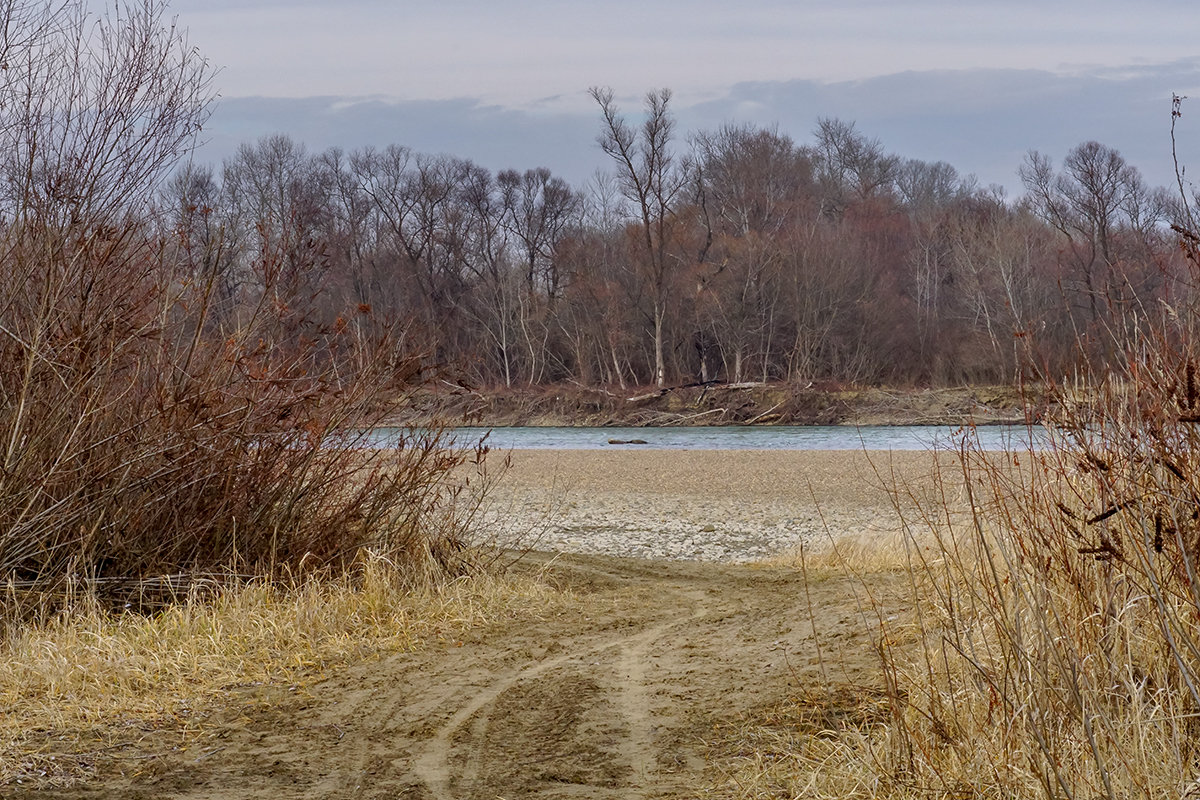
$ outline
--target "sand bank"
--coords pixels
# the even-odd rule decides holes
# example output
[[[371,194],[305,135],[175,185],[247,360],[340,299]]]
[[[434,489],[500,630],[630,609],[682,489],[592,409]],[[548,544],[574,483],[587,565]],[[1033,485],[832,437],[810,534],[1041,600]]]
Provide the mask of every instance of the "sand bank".
[[[503,542],[518,538],[540,550],[663,558],[746,561],[797,548],[804,541],[815,545],[834,536],[894,531],[899,526],[894,489],[901,486],[901,506],[912,508],[909,496],[928,497],[935,489],[934,475],[939,466],[945,474],[954,475],[954,456],[917,452],[811,451],[617,451],[520,450],[511,452],[511,466],[493,491],[485,518],[485,533]]]

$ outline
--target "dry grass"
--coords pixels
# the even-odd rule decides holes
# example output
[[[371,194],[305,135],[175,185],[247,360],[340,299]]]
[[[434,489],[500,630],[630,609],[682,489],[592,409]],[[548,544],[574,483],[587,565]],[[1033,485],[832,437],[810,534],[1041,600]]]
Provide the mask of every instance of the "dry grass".
[[[926,797],[924,791],[906,794],[884,784],[876,753],[886,749],[893,701],[883,681],[871,686],[851,682],[839,665],[840,633],[822,629],[820,609],[810,608],[810,619],[825,662],[822,681],[797,683],[796,695],[776,706],[749,712],[742,721],[719,728],[711,745],[719,777],[706,797],[752,800],[772,798]],[[833,535],[813,546],[771,559],[770,564],[802,570],[809,585],[825,581],[849,581],[858,586],[858,611],[865,629],[877,631],[877,645],[897,649],[913,646],[912,619],[904,602],[896,603],[912,564],[911,540],[899,528],[891,533]],[[937,541],[926,537],[920,549],[932,554]]]
[[[884,793],[869,759],[873,748],[872,737],[886,725],[889,702],[879,691],[853,685],[836,688],[828,687],[801,693],[788,703],[720,732],[713,749],[723,756],[721,778],[710,794],[715,797],[745,799],[876,797]]]
[[[314,682],[338,665],[384,653],[411,650],[429,642],[450,639],[495,621],[543,614],[570,597],[533,578],[500,577],[484,574],[414,587],[408,571],[401,572],[377,558],[355,575],[328,580],[244,584],[204,597],[196,594],[151,616],[129,613],[115,616],[87,597],[43,623],[24,627],[0,646],[0,785],[20,780],[41,785],[68,784],[95,766],[89,755],[128,729],[176,729],[184,739],[204,729],[207,713],[240,687],[263,685],[287,686]]]
[[[805,570],[811,578],[843,577],[848,573],[858,575],[901,572],[905,570],[907,561],[905,538],[900,531],[888,533],[872,534],[845,534],[806,544],[802,547],[762,560],[764,564]]]
[[[855,575],[867,591],[881,570],[905,573],[912,615],[877,616],[881,682],[888,713],[813,732],[799,723],[759,726],[745,735],[748,751],[733,782],[738,797],[1147,798],[1194,797],[1200,773],[1200,569],[1200,432],[1193,421],[1200,396],[1191,359],[1164,348],[1152,354],[1144,346],[1121,379],[1097,382],[1085,397],[1063,394],[1044,449],[990,455],[965,441],[958,465],[939,476],[944,491],[898,497],[897,509],[903,520],[901,546],[838,542],[806,559],[806,569]],[[846,716],[871,696],[830,685]],[[818,700],[798,698],[801,708]]]
[[[909,492],[897,486],[898,535],[887,539],[840,539],[805,553],[801,564],[813,578],[852,575],[863,587],[865,622],[876,629],[881,683],[872,689],[840,685],[834,677],[819,691],[733,734],[734,761],[724,797],[1126,798],[1192,797],[1200,770],[1196,732],[1200,727],[1200,584],[1197,580],[1200,434],[1190,420],[1197,395],[1190,365],[1160,354],[1161,361],[1074,400],[1064,394],[1047,448],[998,455],[982,452],[967,440],[956,464],[943,464],[933,491]],[[910,614],[886,615],[872,588],[885,573],[906,583]],[[831,722],[817,729],[809,723],[814,714]]]

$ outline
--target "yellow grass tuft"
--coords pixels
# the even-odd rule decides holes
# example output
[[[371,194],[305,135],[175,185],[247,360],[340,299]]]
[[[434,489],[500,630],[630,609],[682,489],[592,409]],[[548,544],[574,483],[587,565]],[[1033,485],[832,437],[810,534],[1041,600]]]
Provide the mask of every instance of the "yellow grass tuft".
[[[907,559],[904,537],[899,533],[847,534],[809,544],[766,559],[761,563],[806,570],[811,577],[840,576],[847,574],[864,575],[905,571]]]

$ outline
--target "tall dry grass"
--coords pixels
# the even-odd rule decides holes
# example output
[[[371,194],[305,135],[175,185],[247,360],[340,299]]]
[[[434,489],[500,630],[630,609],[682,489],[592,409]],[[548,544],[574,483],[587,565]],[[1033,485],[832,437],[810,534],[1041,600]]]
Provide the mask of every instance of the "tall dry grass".
[[[1002,454],[986,453],[967,430],[961,439],[957,466],[938,475],[942,491],[913,511],[900,488],[895,509],[903,520],[912,617],[894,622],[877,616],[879,663],[889,713],[805,738],[746,780],[748,798],[766,786],[778,786],[783,797],[1064,798],[1071,800],[1200,797],[1200,345],[1195,286],[1200,270],[1200,239],[1181,171],[1178,222],[1172,226],[1192,271],[1191,285],[1170,285],[1158,308],[1113,309],[1120,327],[1092,331],[1080,354],[1105,349],[1109,363],[1057,384],[1041,372],[1049,412],[1024,446]]]
[[[894,620],[876,616],[881,676],[889,711],[810,736],[765,764],[748,786],[784,786],[791,796],[1150,798],[1196,796],[1200,789],[1200,419],[1200,369],[1186,333],[1176,328],[1130,348],[1122,368],[1086,386],[1052,387],[1055,411],[1029,446],[1001,454],[984,452],[966,431],[960,445],[958,464],[938,477],[943,489],[917,504],[896,502],[904,524],[904,552],[893,562],[907,571],[912,614]]]
[[[812,686],[770,724],[756,725],[742,737],[755,755],[741,760],[735,777],[738,797],[1047,798],[1189,798],[1200,796],[1200,415],[1200,362],[1164,337],[1134,349],[1126,369],[1082,390],[1055,386],[1056,412],[1035,431],[1037,444],[1000,454],[985,451],[964,431],[956,464],[938,461],[937,491],[909,494],[899,485],[896,507],[903,529],[898,541],[864,549],[860,540],[839,541],[805,559],[810,575],[842,574],[862,583],[865,598],[900,573],[907,583],[907,603],[863,607],[865,624],[876,629],[881,681],[876,687]],[[812,716],[832,705],[827,724],[812,726]]]

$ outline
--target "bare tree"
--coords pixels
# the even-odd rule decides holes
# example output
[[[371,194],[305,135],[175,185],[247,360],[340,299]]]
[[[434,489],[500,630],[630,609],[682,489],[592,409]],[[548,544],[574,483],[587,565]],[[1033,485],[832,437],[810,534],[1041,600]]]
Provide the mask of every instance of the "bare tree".
[[[446,248],[453,247],[452,237],[446,235],[460,197],[459,192],[468,164],[456,159],[415,154],[407,147],[392,145],[381,151],[367,150],[354,159],[361,188],[372,201],[378,232],[377,268],[381,290],[389,297],[390,312],[407,317],[413,330],[419,329],[431,349],[440,351],[444,333],[450,332],[449,318],[453,315],[461,283],[460,264]]]
[[[1108,304],[1120,304],[1134,299],[1129,292],[1133,275],[1124,267],[1132,260],[1142,261],[1149,256],[1145,248],[1154,244],[1149,236],[1168,209],[1165,192],[1148,190],[1138,171],[1115,150],[1090,140],[1073,148],[1064,159],[1062,172],[1055,173],[1049,157],[1037,152],[1030,152],[1019,172],[1027,191],[1027,199],[1034,211],[1066,239],[1073,269],[1078,273],[1091,324],[1103,322]],[[1130,253],[1130,245],[1140,252]]]
[[[157,0],[115,5],[104,17],[92,19],[84,2],[51,3],[34,0],[6,0],[0,7],[4,81],[0,81],[0,140],[6,212],[10,218],[35,214],[51,225],[84,225],[144,208],[169,167],[190,149],[210,112],[211,72],[206,62],[190,48],[184,34],[163,20],[166,4]]]
[[[481,326],[486,340],[480,347],[488,355],[487,362],[496,361],[505,386],[510,387],[515,381],[520,364],[518,341],[523,330],[530,365],[529,382],[533,384],[543,352],[534,345],[534,337],[530,336],[522,312],[522,285],[519,268],[514,268],[509,255],[509,231],[505,224],[509,209],[500,183],[485,169],[476,166],[469,173],[460,191],[460,197],[468,216],[468,241],[464,257],[466,265],[476,284],[471,311]]]
[[[839,215],[852,200],[866,200],[884,193],[893,185],[901,163],[896,156],[887,154],[879,140],[866,137],[856,129],[854,123],[831,118],[820,118],[817,125],[814,155],[818,178],[825,188],[827,210]]]
[[[559,273],[554,252],[557,242],[580,211],[581,197],[566,181],[553,175],[547,168],[536,168],[520,174],[513,170],[505,170],[497,175],[497,181],[503,198],[505,227],[519,242],[526,273],[526,280],[531,292],[540,281],[541,288],[549,299],[553,300],[560,291],[562,277]]]
[[[951,236],[961,201],[969,195],[969,187],[960,180],[956,168],[944,162],[929,163],[911,158],[899,165],[896,172],[896,186],[907,212],[912,243],[908,251],[921,361],[928,362],[937,359],[947,338],[943,324],[955,297],[956,277],[951,256]]]
[[[330,216],[334,206],[332,194],[332,174],[299,143],[284,135],[274,135],[241,146],[235,156],[225,162],[223,185],[233,214],[227,226],[243,247],[244,271],[250,275],[257,291],[269,285],[276,296],[262,299],[277,303],[281,294],[290,298],[295,323],[300,324],[319,306],[318,287],[323,286],[329,263]]]
[[[962,179],[955,167],[943,161],[929,163],[918,159],[907,159],[900,163],[895,172],[895,184],[904,203],[911,209],[923,209],[948,205],[971,191],[975,183],[973,177]]]
[[[702,133],[695,138],[696,174],[702,197],[703,221],[709,228],[711,243],[706,254],[708,269],[701,271],[698,304],[701,331],[696,337],[702,381],[710,377],[708,361],[711,339],[716,339],[726,362],[727,372],[735,382],[746,379],[750,357],[756,357],[759,375],[764,380],[770,378],[774,347],[786,345],[778,329],[782,316],[779,306],[785,250],[784,242],[790,228],[815,220],[810,201],[813,193],[811,160],[788,139],[774,131],[726,125],[715,132]]]
[[[654,382],[660,387],[665,386],[664,325],[671,286],[672,259],[668,251],[672,230],[677,222],[677,202],[686,182],[686,172],[677,160],[671,146],[675,122],[669,108],[671,92],[666,89],[648,92],[645,99],[645,119],[639,129],[632,128],[616,107],[611,89],[592,87],[590,94],[600,106],[605,124],[598,138],[601,149],[617,163],[619,185],[625,197],[635,205],[641,229],[641,258],[652,304],[654,362]]]

